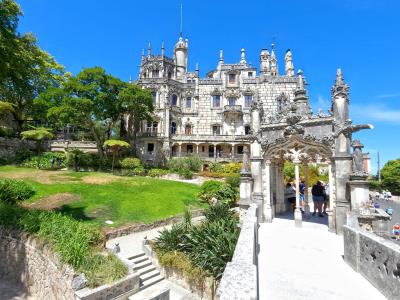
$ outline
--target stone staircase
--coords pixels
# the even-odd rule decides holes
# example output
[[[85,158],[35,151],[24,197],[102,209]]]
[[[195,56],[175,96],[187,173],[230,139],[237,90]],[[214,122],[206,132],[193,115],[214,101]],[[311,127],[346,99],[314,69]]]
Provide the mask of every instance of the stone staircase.
[[[168,298],[162,298],[162,294],[166,293],[167,287],[165,283],[164,277],[160,273],[160,272],[152,263],[149,257],[144,253],[138,253],[138,254],[128,257],[128,259],[133,265],[133,269],[139,272],[140,276],[140,287],[139,292],[127,298],[130,300],[159,299],[170,299]]]

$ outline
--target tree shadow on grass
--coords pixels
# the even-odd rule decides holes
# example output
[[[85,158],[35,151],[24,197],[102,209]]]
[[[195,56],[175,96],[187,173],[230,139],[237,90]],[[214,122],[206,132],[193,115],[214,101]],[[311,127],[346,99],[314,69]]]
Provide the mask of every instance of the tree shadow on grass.
[[[88,221],[96,219],[97,218],[92,217],[85,213],[85,206],[75,207],[73,207],[67,204],[61,206],[56,210],[75,219],[81,221]]]

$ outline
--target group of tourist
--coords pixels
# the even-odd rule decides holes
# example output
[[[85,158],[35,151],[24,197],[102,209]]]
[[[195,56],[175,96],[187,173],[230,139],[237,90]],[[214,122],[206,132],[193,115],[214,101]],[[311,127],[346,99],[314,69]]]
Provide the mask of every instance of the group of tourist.
[[[326,211],[329,205],[329,184],[324,184],[320,181],[316,181],[318,182],[313,186],[311,191],[313,200],[314,206],[313,216],[315,216],[318,211],[318,217],[323,217],[328,214]],[[295,210],[296,206],[296,190],[294,186],[290,181],[286,185],[285,193],[285,197],[290,204],[293,211]],[[302,213],[304,213],[305,201],[305,193],[306,185],[303,179],[299,184],[299,189],[300,209]]]

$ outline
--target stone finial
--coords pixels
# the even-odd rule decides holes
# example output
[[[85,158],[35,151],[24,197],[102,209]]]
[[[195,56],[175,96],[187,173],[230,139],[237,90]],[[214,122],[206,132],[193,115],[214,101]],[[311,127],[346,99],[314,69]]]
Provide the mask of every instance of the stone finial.
[[[298,78],[298,85],[297,89],[300,90],[304,90],[304,79],[301,73],[300,75],[299,73]]]
[[[349,86],[345,83],[342,71],[339,67],[337,70],[335,83],[332,89],[332,97],[334,98],[339,95],[344,96],[346,99],[348,103],[349,100]]]
[[[148,57],[152,56],[151,55],[151,44],[149,41],[148,46]]]
[[[223,56],[223,51],[221,48],[219,55],[219,63],[222,64],[223,64],[224,61]]]
[[[185,40],[185,47],[188,48],[188,41],[189,41],[187,37]]]
[[[336,80],[336,85],[340,85],[344,83],[344,80],[341,68],[339,68],[337,69]]]
[[[165,49],[164,42],[162,42],[161,49],[161,54],[163,58],[165,54]]]
[[[351,144],[351,145],[353,148],[353,173],[358,174],[364,173],[363,163],[364,159],[363,158],[362,149],[364,146],[365,145],[361,144],[360,140],[356,139]]]
[[[272,46],[270,60],[270,68],[271,76],[275,77],[278,76],[278,68],[276,56],[274,50],[275,45],[273,43]]]
[[[262,49],[260,53],[260,73],[265,74],[263,75],[268,75],[270,71],[270,55],[268,49]]]
[[[246,64],[245,50],[243,47],[241,50],[241,55],[240,64]]]
[[[196,63],[195,71],[196,77],[199,77],[199,63]]]
[[[285,68],[286,76],[291,77],[295,76],[294,75],[294,68],[293,63],[292,54],[290,49],[288,49],[285,55]]]

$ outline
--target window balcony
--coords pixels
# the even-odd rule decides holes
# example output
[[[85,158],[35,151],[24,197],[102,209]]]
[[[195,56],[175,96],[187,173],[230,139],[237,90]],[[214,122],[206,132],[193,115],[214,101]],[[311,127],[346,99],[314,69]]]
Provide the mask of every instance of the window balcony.
[[[223,111],[224,115],[228,115],[226,114],[233,115],[237,115],[241,116],[243,114],[242,107],[241,105],[225,105]]]

